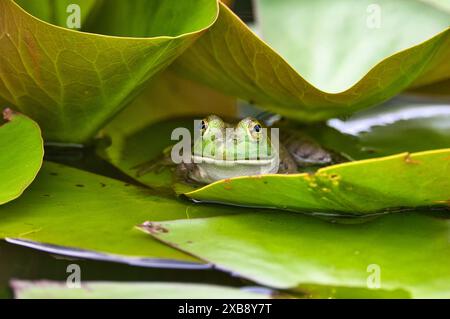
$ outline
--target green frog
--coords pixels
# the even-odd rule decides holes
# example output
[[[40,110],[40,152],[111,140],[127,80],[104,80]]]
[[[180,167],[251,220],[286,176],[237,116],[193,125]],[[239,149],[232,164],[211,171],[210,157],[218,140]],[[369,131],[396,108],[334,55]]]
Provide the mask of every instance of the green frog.
[[[345,161],[344,157],[324,148],[311,138],[295,130],[281,127],[279,136],[273,137],[271,129],[267,129],[255,118],[249,117],[242,119],[235,125],[231,125],[215,115],[210,115],[201,121],[201,125],[197,128],[198,138],[194,141],[190,158],[177,165],[178,176],[182,176],[187,181],[202,184],[208,184],[220,180],[241,176],[255,176],[267,174],[292,174],[307,170],[312,167],[321,167]],[[140,176],[155,169],[154,163],[144,163],[138,167],[137,175]],[[159,160],[157,165],[175,165],[170,156],[170,148],[165,153],[163,160]]]

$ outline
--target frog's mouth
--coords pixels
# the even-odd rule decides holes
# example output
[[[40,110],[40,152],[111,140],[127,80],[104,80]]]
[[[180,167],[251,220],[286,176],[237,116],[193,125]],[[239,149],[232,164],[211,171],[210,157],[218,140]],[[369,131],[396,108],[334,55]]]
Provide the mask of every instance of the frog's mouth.
[[[195,168],[190,175],[191,179],[203,183],[211,183],[220,180],[243,176],[252,176],[277,173],[279,169],[279,156],[273,156],[269,158],[261,159],[252,159],[230,160],[217,159],[193,155],[192,159],[195,164]]]
[[[278,156],[273,156],[265,158],[257,159],[219,159],[208,157],[201,156],[197,155],[192,155],[192,162],[196,164],[213,164],[219,166],[247,165],[250,166],[263,166],[272,164],[274,161],[278,161]]]
[[[227,153],[224,149],[224,144],[220,144],[219,149],[206,150],[202,149],[197,152],[193,152],[191,159],[194,164],[211,164],[219,166],[245,165],[250,166],[261,166],[268,165],[280,159],[278,153],[273,146],[268,150],[263,148],[259,149],[255,148],[253,152],[246,150],[231,152]]]
[[[277,173],[279,169],[279,160],[275,157],[271,159],[257,160],[236,160],[232,161],[211,159],[212,158],[201,158],[203,162],[196,164],[194,169],[189,174],[190,178],[198,182],[209,184],[221,180],[244,176],[254,176]]]

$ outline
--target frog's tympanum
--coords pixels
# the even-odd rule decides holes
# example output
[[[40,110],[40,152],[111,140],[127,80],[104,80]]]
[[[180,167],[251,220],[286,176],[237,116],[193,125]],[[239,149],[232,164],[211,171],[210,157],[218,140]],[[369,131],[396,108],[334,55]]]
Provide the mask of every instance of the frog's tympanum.
[[[324,166],[329,165],[341,160],[336,154],[325,149],[309,137],[294,130],[281,128],[277,130],[264,128],[257,120],[249,117],[240,121],[234,126],[227,123],[217,116],[211,115],[203,120],[197,129],[197,135],[192,148],[192,155],[189,161],[184,160],[181,164],[178,164],[178,170],[186,180],[204,184],[208,184],[219,180],[242,176],[251,176],[267,174],[288,174],[297,173],[310,167]],[[149,171],[149,167],[145,165],[141,167],[137,174],[141,175]],[[167,158],[163,162],[175,164]]]

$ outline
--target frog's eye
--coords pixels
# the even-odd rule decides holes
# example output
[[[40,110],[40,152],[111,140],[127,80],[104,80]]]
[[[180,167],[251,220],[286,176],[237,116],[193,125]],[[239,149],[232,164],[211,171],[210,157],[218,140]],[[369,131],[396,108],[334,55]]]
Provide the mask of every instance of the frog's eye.
[[[258,139],[259,139],[262,134],[263,130],[263,129],[260,123],[256,122],[253,122],[250,126],[250,132],[253,138]]]

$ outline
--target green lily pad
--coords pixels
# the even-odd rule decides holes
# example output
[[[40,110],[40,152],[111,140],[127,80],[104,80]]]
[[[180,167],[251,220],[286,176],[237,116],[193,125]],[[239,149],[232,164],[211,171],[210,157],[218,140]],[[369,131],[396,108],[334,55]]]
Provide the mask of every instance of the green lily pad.
[[[220,269],[234,273],[261,284],[280,289],[295,289],[308,293],[308,290],[317,291],[318,287],[331,290],[347,289],[351,288],[377,292],[385,290],[398,297],[406,295],[415,298],[449,298],[450,270],[448,266],[450,262],[450,223],[448,219],[429,216],[422,214],[391,214],[363,224],[335,224],[305,215],[280,212],[276,214],[270,213],[243,214],[185,221],[170,221],[153,225],[153,229],[142,227],[144,231],[149,232],[153,237],[213,264]],[[165,228],[165,232],[156,230]]]
[[[21,1],[22,8],[12,0],[5,0],[0,2],[0,44],[2,51],[0,58],[0,98],[8,102],[23,113],[28,115],[41,125],[45,139],[58,142],[86,142],[109,120],[128,104],[144,86],[151,77],[167,66],[199,37],[201,33],[216,20],[218,12],[216,0],[168,1],[147,0],[136,3],[129,1],[107,1],[95,17],[95,23],[86,22],[89,30],[103,34],[85,33],[52,25],[29,14],[26,9],[35,12],[36,0]],[[68,15],[67,10],[56,1],[39,1],[51,12],[50,17]],[[173,19],[181,15],[190,19]],[[44,19],[49,15],[41,14]]]
[[[80,289],[69,289],[66,284],[56,282],[42,281],[35,282],[14,280],[11,284],[17,299],[269,299],[271,294],[253,292],[242,289],[220,286],[196,284],[168,283],[129,283],[107,282],[91,282],[83,283]]]
[[[43,147],[43,142],[39,126],[33,121],[27,117],[7,109],[3,113],[5,123],[0,122],[0,206],[19,197],[35,178],[42,164],[44,152]]]
[[[295,211],[305,211],[338,212],[350,214],[369,214],[392,208],[415,207],[437,205],[449,205],[450,196],[450,149],[439,150],[416,153],[405,153],[386,157],[352,162],[331,166],[318,170],[315,174],[267,175],[248,177],[240,177],[227,180],[222,180],[185,194],[187,196],[198,201],[209,202],[215,202],[245,206],[277,208]]]
[[[134,225],[141,223],[143,219],[165,220],[202,217],[211,215],[231,213],[235,211],[225,207],[205,206],[153,194],[147,189],[127,184],[116,180],[57,164],[46,162],[36,180],[18,200],[0,207],[0,238],[5,238],[49,244],[119,256],[193,262],[198,260],[152,240],[134,229]]]
[[[423,2],[406,0],[390,1],[385,0],[376,2],[382,9],[381,28],[373,28],[367,25],[371,1],[351,0],[330,2],[322,1],[265,0],[259,2],[263,38],[275,48],[273,49],[261,40],[224,5],[220,6],[219,20],[174,63],[173,68],[182,75],[212,86],[231,95],[238,96],[266,109],[300,121],[317,121],[350,113],[385,101],[411,86],[420,86],[447,78],[450,73],[450,66],[447,61],[450,54],[450,13]]]

